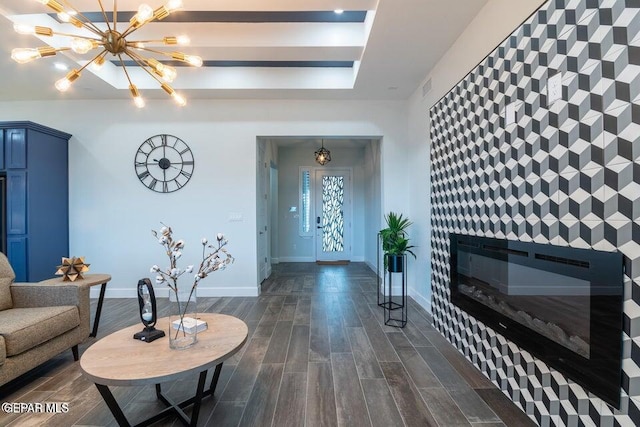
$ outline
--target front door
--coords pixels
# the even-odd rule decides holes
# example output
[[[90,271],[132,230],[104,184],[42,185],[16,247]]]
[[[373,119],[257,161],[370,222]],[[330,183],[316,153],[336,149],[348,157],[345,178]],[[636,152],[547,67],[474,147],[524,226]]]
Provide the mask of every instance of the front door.
[[[317,169],[315,175],[315,206],[316,218],[315,222],[316,228],[316,260],[321,261],[351,260],[351,174],[349,169]]]

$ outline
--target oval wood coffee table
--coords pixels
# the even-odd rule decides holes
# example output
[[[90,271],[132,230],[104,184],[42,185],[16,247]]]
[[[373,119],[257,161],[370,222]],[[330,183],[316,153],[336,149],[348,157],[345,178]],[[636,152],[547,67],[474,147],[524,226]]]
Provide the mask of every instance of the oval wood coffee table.
[[[214,394],[223,362],[237,352],[247,340],[248,332],[247,325],[241,320],[230,315],[203,313],[197,316],[208,323],[208,329],[198,333],[198,342],[192,347],[182,350],[170,349],[167,337],[148,342],[133,339],[133,335],[143,329],[142,323],[118,331],[99,340],[87,349],[81,357],[80,363],[83,374],[94,383],[120,426],[130,425],[108,386],[136,386],[154,384],[156,388],[156,395],[168,408],[137,425],[149,425],[171,414],[175,414],[187,425],[196,426],[202,397]],[[195,396],[180,403],[175,403],[162,393],[161,383],[177,380],[193,374],[200,374]],[[168,318],[160,318],[155,328],[168,332]],[[207,371],[215,366],[215,370],[209,388],[204,390]],[[190,420],[182,409],[194,404]]]

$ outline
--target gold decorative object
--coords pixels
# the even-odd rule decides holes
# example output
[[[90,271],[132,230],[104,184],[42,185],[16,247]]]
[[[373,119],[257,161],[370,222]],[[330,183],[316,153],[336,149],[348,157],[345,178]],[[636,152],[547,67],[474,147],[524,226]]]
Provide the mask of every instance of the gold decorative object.
[[[104,24],[96,24],[80,12],[66,0],[35,0],[55,11],[59,20],[75,27],[76,33],[61,33],[48,27],[14,24],[15,32],[43,37],[63,36],[69,38],[69,46],[57,48],[46,46],[33,49],[14,48],[11,56],[17,63],[26,63],[39,58],[53,56],[58,52],[70,50],[81,55],[93,51],[98,53],[78,69],[73,69],[64,78],[57,81],[55,87],[62,92],[66,91],[88,65],[95,69],[100,69],[105,62],[105,57],[110,54],[115,57],[121,66],[129,83],[129,88],[135,104],[139,108],[144,107],[144,101],[138,89],[131,80],[122,56],[128,57],[157,81],[162,89],[180,106],[186,105],[186,99],[167,84],[173,81],[177,73],[175,68],[155,58],[144,56],[150,54],[168,57],[171,62],[182,62],[199,68],[203,62],[201,57],[186,54],[176,51],[168,52],[148,47],[150,45],[177,45],[190,43],[187,36],[167,36],[157,40],[128,40],[129,35],[150,22],[162,20],[183,6],[182,0],[170,0],[164,5],[154,10],[150,5],[141,4],[137,12],[131,19],[126,28],[118,30],[118,16],[117,1],[113,0],[113,12],[110,20],[101,0],[97,0],[104,19]]]
[[[74,281],[77,279],[81,279],[83,278],[82,274],[88,271],[90,264],[86,264],[83,257],[73,257],[69,258],[63,257],[62,260],[62,264],[57,267],[58,269],[55,274],[63,276],[63,281]]]

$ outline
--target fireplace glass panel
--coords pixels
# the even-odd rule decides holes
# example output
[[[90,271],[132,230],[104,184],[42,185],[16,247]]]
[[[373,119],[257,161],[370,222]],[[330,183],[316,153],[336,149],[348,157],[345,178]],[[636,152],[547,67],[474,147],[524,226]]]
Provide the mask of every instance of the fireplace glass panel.
[[[500,239],[452,234],[450,236],[450,282],[451,302],[458,307],[577,382],[613,406],[619,409],[622,375],[622,331],[623,259],[620,252],[606,252]]]

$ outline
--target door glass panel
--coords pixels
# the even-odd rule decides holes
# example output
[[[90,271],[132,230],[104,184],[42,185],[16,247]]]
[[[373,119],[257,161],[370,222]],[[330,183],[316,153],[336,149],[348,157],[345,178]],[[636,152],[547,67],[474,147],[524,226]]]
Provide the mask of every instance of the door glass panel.
[[[322,250],[325,252],[340,252],[344,251],[344,213],[343,209],[344,199],[344,176],[322,176],[322,183]]]

